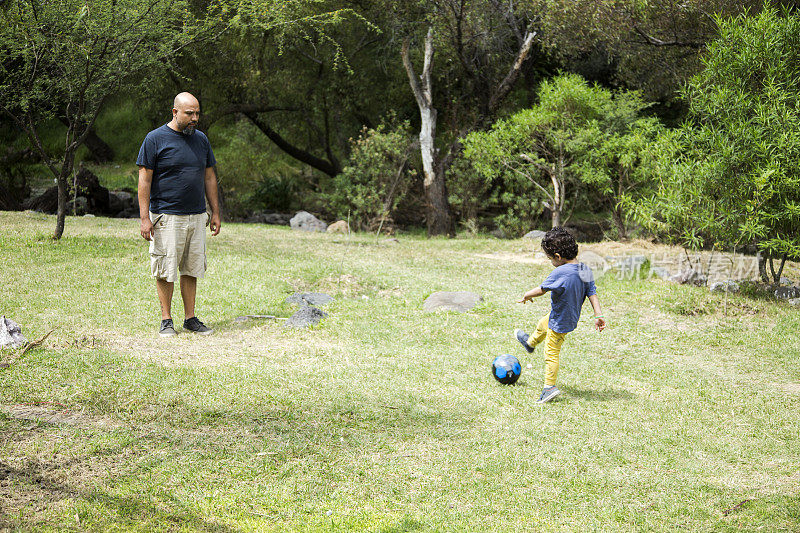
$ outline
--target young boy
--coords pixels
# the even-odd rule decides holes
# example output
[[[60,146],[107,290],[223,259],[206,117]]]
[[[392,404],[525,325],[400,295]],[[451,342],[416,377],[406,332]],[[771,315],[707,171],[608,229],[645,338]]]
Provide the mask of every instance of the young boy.
[[[555,268],[541,285],[525,293],[519,303],[525,303],[549,291],[551,295],[551,311],[539,321],[534,334],[530,336],[520,329],[515,329],[514,336],[530,354],[536,345],[545,342],[546,379],[544,388],[537,403],[546,403],[561,393],[555,386],[559,363],[559,354],[566,335],[577,327],[583,302],[588,297],[593,309],[596,329],[602,331],[606,326],[601,310],[591,269],[584,264],[577,261],[578,246],[573,236],[562,227],[555,227],[546,233],[541,242],[543,250]]]

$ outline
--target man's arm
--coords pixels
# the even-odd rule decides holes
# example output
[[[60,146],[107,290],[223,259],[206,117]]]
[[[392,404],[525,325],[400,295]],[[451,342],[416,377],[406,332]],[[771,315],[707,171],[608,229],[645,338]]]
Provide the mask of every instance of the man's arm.
[[[150,219],[149,213],[150,195],[153,174],[153,170],[140,165],[139,169],[138,192],[138,197],[140,213],[140,233],[144,239],[150,241],[153,235],[153,225]]]
[[[524,294],[522,299],[517,302],[519,303],[526,303],[536,297],[543,296],[546,292],[539,286],[529,291]]]
[[[221,227],[221,216],[219,207],[218,188],[217,179],[214,167],[207,167],[205,170],[205,190],[207,199],[211,209],[211,216],[209,226],[212,232],[212,236],[215,236],[219,234]]]

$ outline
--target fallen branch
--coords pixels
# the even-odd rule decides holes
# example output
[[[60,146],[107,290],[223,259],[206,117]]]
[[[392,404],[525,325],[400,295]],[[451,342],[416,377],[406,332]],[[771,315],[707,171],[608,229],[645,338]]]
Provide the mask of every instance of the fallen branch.
[[[17,357],[13,358],[9,358],[7,362],[0,363],[0,369],[4,369],[8,368],[19,360],[27,353],[31,350],[37,347],[41,346],[44,341],[56,328],[53,328],[48,332],[38,339],[32,342],[28,343],[22,351]]]

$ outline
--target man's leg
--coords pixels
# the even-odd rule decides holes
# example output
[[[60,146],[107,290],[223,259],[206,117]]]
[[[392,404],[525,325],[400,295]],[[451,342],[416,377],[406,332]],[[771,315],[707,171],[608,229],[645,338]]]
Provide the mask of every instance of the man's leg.
[[[185,275],[180,275],[180,284],[181,294],[184,306],[185,314],[185,319],[189,319],[195,316],[195,305],[197,281],[196,277]]]
[[[161,309],[162,320],[171,319],[171,302],[175,283],[160,279],[156,279],[156,283],[157,293]]]

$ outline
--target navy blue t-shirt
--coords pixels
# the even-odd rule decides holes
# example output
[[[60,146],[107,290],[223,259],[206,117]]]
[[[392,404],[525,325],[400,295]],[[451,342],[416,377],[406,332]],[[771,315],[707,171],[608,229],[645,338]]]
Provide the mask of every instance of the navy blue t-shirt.
[[[551,311],[549,319],[549,328],[558,333],[567,333],[573,331],[577,326],[584,300],[588,297],[596,294],[596,287],[591,269],[583,263],[568,263],[555,268],[541,285],[542,289],[551,293]]]
[[[172,129],[166,124],[148,133],[140,149],[136,164],[153,170],[153,176],[150,194],[150,211],[154,213],[185,215],[202,213],[206,211],[205,194],[205,169],[217,165],[207,136],[197,129],[192,135],[186,135]]]

